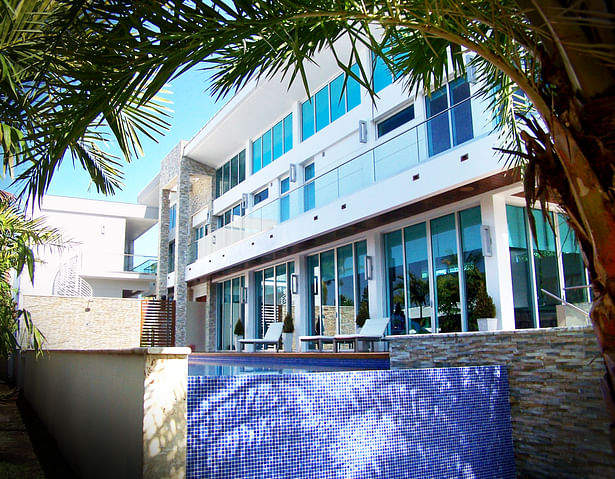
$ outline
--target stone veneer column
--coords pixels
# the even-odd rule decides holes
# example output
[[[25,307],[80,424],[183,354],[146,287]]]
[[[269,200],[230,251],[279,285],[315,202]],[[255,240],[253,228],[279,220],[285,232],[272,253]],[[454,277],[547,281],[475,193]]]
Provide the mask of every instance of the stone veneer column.
[[[158,221],[159,227],[158,250],[157,278],[156,283],[156,297],[160,299],[167,296],[168,254],[169,247],[168,234],[169,227],[170,191],[162,188],[159,192],[160,196],[159,207],[159,216]]]
[[[209,294],[208,293],[207,309],[205,321],[205,339],[206,343],[205,345],[206,351],[211,352],[216,351],[217,345],[217,335],[216,306],[217,284],[208,280]]]

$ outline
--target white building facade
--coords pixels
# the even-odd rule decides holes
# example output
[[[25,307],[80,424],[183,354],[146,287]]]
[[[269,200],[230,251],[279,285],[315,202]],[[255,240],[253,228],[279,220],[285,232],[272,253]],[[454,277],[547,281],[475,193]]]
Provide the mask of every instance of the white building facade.
[[[390,317],[389,334],[464,332],[477,330],[474,304],[478,288],[484,283],[496,306],[499,330],[556,326],[556,300],[542,289],[573,304],[588,302],[586,286],[588,280],[574,236],[561,214],[553,212],[554,231],[538,212],[527,212],[519,178],[506,172],[498,152],[492,115],[476,95],[482,86],[466,76],[453,79],[429,95],[408,93],[378,61],[373,68],[375,103],[357,81],[346,79],[330,57],[324,55],[308,68],[310,99],[300,81],[290,86],[278,79],[250,83],[229,101],[190,142],[182,142],[162,161],[161,171],[148,188],[158,187],[160,235],[158,295],[173,297],[177,302],[178,344],[190,344],[193,328],[202,329],[202,350],[231,350],[234,324],[242,319],[246,337],[262,337],[269,322],[282,320],[288,310],[293,314],[297,341],[298,335],[354,333],[355,319],[362,304],[372,318]],[[530,236],[528,214],[536,218],[537,240]],[[205,303],[196,317],[191,317],[191,303]],[[370,65],[370,52],[364,51],[364,65]]]

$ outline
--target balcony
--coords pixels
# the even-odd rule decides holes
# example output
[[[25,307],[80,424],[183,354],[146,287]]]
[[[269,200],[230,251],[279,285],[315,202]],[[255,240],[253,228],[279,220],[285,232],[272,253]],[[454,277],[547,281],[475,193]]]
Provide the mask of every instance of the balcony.
[[[471,111],[482,111],[483,107],[476,97],[472,97],[444,111],[381,143],[375,147],[347,161],[243,216],[235,216],[229,224],[192,243],[190,247],[190,263],[240,241],[270,230],[284,222],[292,220],[311,210],[325,206],[334,201],[413,168],[422,163],[433,160],[468,142],[487,135],[492,131],[492,120],[482,115],[473,115]]]

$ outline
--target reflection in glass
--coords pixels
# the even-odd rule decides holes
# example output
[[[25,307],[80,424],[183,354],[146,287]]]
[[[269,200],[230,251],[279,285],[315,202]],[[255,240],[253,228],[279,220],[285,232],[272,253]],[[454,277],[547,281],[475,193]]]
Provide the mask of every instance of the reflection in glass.
[[[346,111],[346,92],[343,87],[344,85],[344,75],[342,74],[335,79],[330,83],[331,105],[331,120],[332,122],[344,115]]]
[[[465,290],[465,308],[469,331],[478,331],[477,321],[478,317],[474,314],[474,307],[476,302],[478,291],[482,288],[486,288],[486,282],[484,260],[482,253],[481,234],[481,214],[480,207],[476,207],[459,212],[459,218],[461,239],[463,254],[463,270]]]
[[[460,77],[449,84],[452,110],[451,108],[453,143],[454,145],[458,145],[473,138],[473,131],[471,105],[470,101],[466,101],[470,96],[470,87],[465,77]]]
[[[307,267],[309,294],[308,313],[308,335],[317,335],[321,334],[320,323],[320,285],[319,262],[319,255],[318,254],[307,257]],[[313,343],[310,348],[314,348]]]
[[[284,152],[287,152],[291,150],[293,146],[293,134],[292,117],[292,113],[287,116],[284,119]]]
[[[445,86],[432,93],[430,97],[425,97],[427,116],[429,118],[439,115],[427,121],[427,129],[429,149],[429,156],[433,156],[450,148],[450,141],[449,118],[447,113],[443,113],[448,107],[446,88]]]
[[[431,221],[431,235],[434,275],[436,282],[436,296],[435,300],[438,330],[442,332],[461,332],[461,318],[458,269],[458,257],[454,214],[451,214]]]
[[[348,76],[346,88],[347,102],[347,111],[349,111],[360,104],[361,100],[361,91],[359,82],[353,78],[349,77]],[[360,77],[360,69],[356,63],[351,66],[351,71],[359,77]]]
[[[262,338],[264,334],[262,327],[262,315],[264,300],[264,292],[263,271],[259,270],[254,273],[255,289],[256,289],[255,293],[255,305],[256,317],[255,338]]]
[[[339,328],[338,332],[341,334],[351,334],[355,332],[355,309],[353,271],[353,249],[351,244],[337,248],[338,301],[339,309]]]
[[[540,327],[553,327],[557,326],[557,322],[555,306],[560,302],[541,291],[543,289],[557,296],[560,294],[560,288],[557,257],[555,242],[555,236],[550,223],[543,215],[541,211],[536,210],[532,210],[532,214],[535,221],[536,229],[536,237],[534,243],[534,263]],[[551,213],[547,214],[552,224],[553,218]]]
[[[335,264],[335,259],[334,249],[320,254],[320,263],[321,283],[320,288],[321,292],[322,318],[324,334],[332,335],[336,334],[336,303]]]
[[[530,271],[525,211],[524,208],[508,205],[506,207],[509,238],[510,261],[513,290],[513,296],[515,320],[515,328],[519,329],[534,328],[533,310],[532,283]]]
[[[431,332],[431,295],[429,281],[428,248],[425,223],[421,223],[404,229],[405,251],[406,258],[407,290],[410,306],[408,309],[408,317],[410,318],[409,327],[410,332],[425,333]]]
[[[264,270],[264,300],[262,308],[261,321],[261,330],[266,334],[269,324],[275,321],[275,311],[276,307],[275,303],[274,290],[275,280],[273,267]]]
[[[361,241],[356,243],[355,244],[355,264],[356,278],[355,276],[356,298],[358,303],[357,314],[361,308],[365,309],[369,313],[368,282],[368,281],[365,277],[365,260],[367,253],[367,248],[366,241]]]
[[[328,85],[315,94],[316,124],[316,131],[319,131],[323,128],[329,124],[329,96]]]
[[[287,292],[287,277],[286,264],[282,264],[275,267],[276,280],[275,286],[276,290],[276,321],[283,321],[286,312],[287,298],[288,297]]]
[[[272,151],[271,134],[271,130],[268,130],[262,137],[262,166],[264,167],[271,163],[272,159]]]
[[[283,144],[284,139],[283,136],[283,124],[281,120],[272,128],[273,140],[273,160],[277,159],[284,153]]]
[[[585,267],[579,245],[574,232],[568,223],[565,215],[559,214],[558,217],[560,241],[561,246],[565,288],[579,286],[588,284]],[[576,304],[588,302],[588,289],[569,289],[565,291],[565,299],[570,303]]]
[[[308,138],[313,135],[315,131],[314,126],[315,126],[314,119],[314,108],[313,97],[307,101],[302,104],[302,140],[304,141]]]
[[[262,142],[261,137],[253,142],[252,147],[252,175],[258,171],[262,168],[262,153],[261,148]]]
[[[403,334],[406,332],[404,284],[402,234],[401,230],[399,230],[385,235],[386,264],[387,272],[387,279],[389,295],[388,301],[390,316],[390,328],[391,334]]]

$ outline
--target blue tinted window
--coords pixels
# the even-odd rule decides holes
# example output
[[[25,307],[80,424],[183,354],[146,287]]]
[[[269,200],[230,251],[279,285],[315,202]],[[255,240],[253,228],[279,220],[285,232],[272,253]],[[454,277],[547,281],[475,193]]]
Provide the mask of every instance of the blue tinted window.
[[[220,196],[222,193],[221,194],[222,184],[222,169],[220,168],[216,170],[216,198]]]
[[[239,204],[232,208],[232,215],[235,216],[243,216],[243,214],[242,209],[240,204]]]
[[[272,129],[273,139],[273,158],[274,160],[281,156],[284,152],[283,147],[283,140],[284,142],[283,133],[283,125],[282,121],[278,122]]]
[[[169,229],[172,229],[176,227],[176,205],[174,205],[170,207],[169,212]]]
[[[288,152],[293,146],[293,133],[292,116],[292,112],[284,120],[284,152]]]
[[[313,178],[315,173],[315,167],[313,162],[305,167],[305,181],[307,181]]]
[[[223,187],[222,192],[225,193],[230,189],[230,162],[227,162],[223,167]]]
[[[331,121],[334,121],[344,115],[346,111],[346,93],[344,89],[344,75],[342,74],[330,83],[331,107]]]
[[[348,77],[346,88],[347,104],[347,111],[349,111],[360,104],[361,100],[361,96],[360,85],[358,81],[350,77]],[[354,64],[351,68],[352,72],[359,76],[360,72],[358,65]]]
[[[262,166],[264,167],[271,163],[272,157],[271,130],[268,130],[262,137]]]
[[[304,186],[304,210],[307,211],[315,207],[315,183],[312,181]],[[312,179],[315,175],[314,163],[313,163],[305,167],[305,181],[307,182]]]
[[[374,56],[373,65],[373,83],[374,91],[378,92],[386,87],[392,83],[393,79],[391,72],[382,58],[378,56]]]
[[[390,117],[377,124],[377,129],[379,137],[385,134],[414,119],[414,106],[410,104],[410,106],[402,110]]]
[[[319,131],[323,128],[329,124],[329,91],[327,86],[316,93],[315,97],[316,113],[316,131]]]
[[[307,101],[302,104],[302,140],[305,140],[314,134],[314,105],[312,101],[313,96],[311,99]]]
[[[242,150],[239,154],[239,183],[243,182],[245,179],[245,150]]]
[[[289,191],[290,185],[290,183],[289,178],[286,178],[281,181],[280,188],[281,193],[283,194]]]
[[[449,84],[451,102],[452,110],[451,109],[452,121],[453,144],[458,145],[473,138],[473,131],[471,105],[469,100],[470,94],[470,89],[469,84],[463,76]]]
[[[258,171],[262,168],[262,163],[261,142],[260,138],[253,142],[252,149],[252,173],[256,173]]]
[[[280,199],[280,221],[285,221],[289,219],[290,215],[290,197],[287,193],[290,188],[290,182],[288,177],[280,181],[280,194],[283,195]]]
[[[238,156],[232,157],[230,169],[231,168],[230,184],[230,188],[231,188],[235,187],[238,183],[239,173],[239,167],[238,160],[239,160]]]
[[[430,118],[427,123],[429,150],[429,155],[432,156],[451,148],[448,113],[444,113],[448,106],[447,99],[446,88],[444,87],[431,94],[431,97],[426,97],[426,103],[427,117]]]
[[[268,188],[265,189],[255,194],[254,195],[254,205],[256,205],[261,202],[268,198]]]

